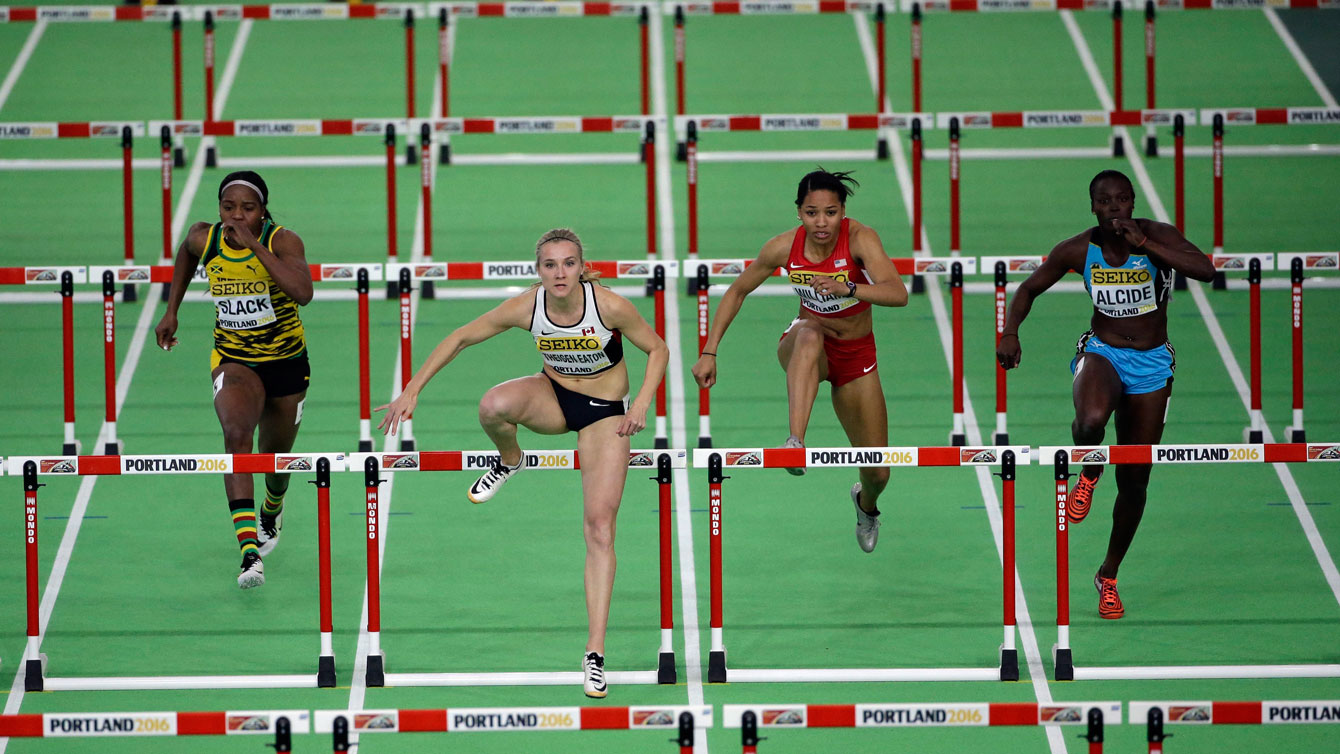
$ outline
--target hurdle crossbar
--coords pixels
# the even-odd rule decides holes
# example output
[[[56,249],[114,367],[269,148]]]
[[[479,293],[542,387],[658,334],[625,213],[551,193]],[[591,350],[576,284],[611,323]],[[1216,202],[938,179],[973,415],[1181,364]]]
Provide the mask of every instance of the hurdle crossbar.
[[[1016,464],[1027,465],[1031,450],[1024,446],[948,447],[753,448],[694,449],[693,466],[708,468],[709,500],[710,616],[711,643],[707,676],[710,683],[741,682],[850,682],[1015,680],[1019,679],[1015,639],[1014,590],[1014,473]],[[998,649],[998,665],[984,668],[752,669],[727,669],[724,635],[722,530],[724,526],[722,485],[725,470],[801,467],[832,467],[991,466],[1001,465],[1003,518],[1003,581],[1004,639]]]
[[[1273,443],[1269,444],[1183,444],[1084,446],[1043,446],[1038,451],[1039,464],[1052,464],[1055,482],[1054,499],[1048,503],[1056,507],[1057,643],[1052,647],[1055,680],[1114,679],[1200,679],[1223,678],[1340,677],[1340,664],[1319,663],[1308,664],[1150,666],[1075,666],[1070,641],[1070,620],[1069,525],[1066,509],[1071,465],[1173,464],[1202,463],[1300,463],[1340,461],[1340,443]]]
[[[356,453],[349,456],[350,467],[364,469],[367,505],[368,653],[366,683],[370,687],[394,686],[574,685],[582,682],[582,673],[557,671],[480,673],[465,672],[385,673],[385,654],[380,641],[381,620],[379,551],[382,513],[378,493],[382,473],[405,471],[482,471],[492,468],[499,458],[498,451],[426,451],[402,453]],[[673,645],[673,607],[670,576],[672,539],[670,511],[671,468],[687,468],[687,451],[679,449],[631,450],[629,458],[629,469],[655,470],[659,497],[659,548],[661,625],[657,669],[649,671],[609,671],[606,675],[615,684],[673,684],[676,680]],[[525,452],[523,461],[527,469],[548,470],[581,469],[579,454],[574,450],[531,450]]]
[[[305,710],[248,711],[162,712],[97,712],[0,715],[0,737],[40,737],[44,738],[232,735],[270,735],[276,737],[276,750],[289,751],[289,735],[312,733],[312,712]]]
[[[450,733],[600,730],[642,730],[666,732],[679,729],[683,715],[690,717],[689,727],[712,728],[714,717],[712,705],[663,705],[657,706],[581,707],[576,706],[491,708],[320,710],[313,711],[313,733],[337,733],[342,729],[347,734],[417,733],[430,732]]]

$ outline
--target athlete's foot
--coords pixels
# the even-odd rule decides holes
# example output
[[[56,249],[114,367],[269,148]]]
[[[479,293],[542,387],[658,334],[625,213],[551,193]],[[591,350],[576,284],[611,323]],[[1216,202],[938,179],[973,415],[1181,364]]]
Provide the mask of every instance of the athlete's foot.
[[[803,441],[794,435],[790,435],[782,446],[785,448],[804,448],[805,446]],[[785,470],[789,473],[796,476],[800,476],[805,474],[805,467],[785,467]]]
[[[584,652],[583,666],[584,684],[584,692],[586,696],[593,698],[603,698],[607,696],[607,684],[605,679],[604,658],[602,654],[592,651]]]
[[[1091,508],[1094,490],[1102,474],[1101,469],[1098,476],[1091,478],[1082,471],[1075,485],[1068,495],[1066,503],[1066,512],[1067,520],[1071,523],[1079,523],[1086,518]]]
[[[1124,615],[1124,607],[1118,593],[1116,578],[1105,578],[1099,574],[1095,574],[1094,583],[1099,595],[1099,616],[1104,619],[1121,619]]]
[[[239,588],[246,589],[262,586],[265,580],[261,557],[255,551],[249,551],[244,555],[241,566],[241,571],[238,577]]]
[[[521,461],[514,466],[508,466],[502,463],[501,459],[495,462],[494,466],[477,480],[470,488],[467,494],[470,501],[477,504],[484,503],[493,497],[501,486],[524,466],[524,453]]]
[[[878,511],[871,513],[865,511],[860,504],[860,493],[863,485],[858,481],[851,489],[851,495],[856,511],[857,522],[855,531],[858,544],[863,551],[867,553],[873,552],[878,540],[880,520]]]

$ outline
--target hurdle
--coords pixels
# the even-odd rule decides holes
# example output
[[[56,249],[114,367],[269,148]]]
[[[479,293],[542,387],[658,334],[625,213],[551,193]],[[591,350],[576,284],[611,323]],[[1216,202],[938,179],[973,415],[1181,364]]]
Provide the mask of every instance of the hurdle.
[[[1007,311],[1006,295],[1007,277],[1010,273],[1031,274],[1046,257],[1026,255],[1022,256],[984,256],[979,258],[981,270],[991,269],[994,279],[994,343],[998,349],[1003,335]],[[993,438],[994,445],[1005,445],[1009,443],[1007,420],[1007,371],[997,362],[995,368],[995,393],[996,427]],[[956,328],[956,341],[960,331]]]
[[[387,277],[397,276],[406,287],[409,281],[434,282],[466,280],[518,280],[533,281],[538,277],[534,260],[489,262],[427,262],[408,264],[387,264]],[[650,259],[646,261],[590,260],[586,262],[587,269],[600,273],[602,279],[646,278],[649,282],[654,308],[654,328],[658,336],[665,339],[666,327],[665,298],[666,278],[678,278],[680,263],[676,260]],[[410,351],[412,346],[408,328],[409,305],[407,292],[402,291],[401,313],[402,391],[413,373]],[[665,379],[658,386],[655,410],[655,449],[668,449],[668,429],[666,410]],[[488,292],[489,296],[503,297],[520,293],[519,289],[509,287]],[[412,445],[404,446],[403,439],[410,430],[406,419],[406,429],[402,434],[402,450],[413,450]]]
[[[202,711],[53,713],[0,715],[0,738],[10,737],[29,738],[106,737],[252,735],[269,735],[275,740],[270,745],[278,752],[291,752],[291,734],[309,734],[312,727],[312,712],[304,710]]]
[[[742,730],[742,754],[756,754],[760,739],[758,730],[818,728],[902,728],[1008,726],[1086,726],[1085,739],[1090,743],[1089,754],[1102,754],[1103,724],[1121,724],[1121,702],[1057,702],[1049,704],[1027,703],[937,703],[794,704],[726,704],[722,706],[721,722],[722,728]]]
[[[336,682],[330,580],[329,484],[331,471],[346,471],[346,456],[342,453],[262,453],[248,454],[41,456],[12,456],[4,460],[6,473],[23,477],[27,638],[24,657],[24,692],[54,691],[255,688],[334,687]],[[320,649],[316,674],[285,674],[178,676],[52,677],[46,675],[48,656],[41,652],[40,593],[38,582],[38,492],[42,476],[269,473],[294,473],[315,472],[318,514],[318,614]]]
[[[1263,442],[1261,336],[1261,271],[1274,269],[1275,257],[1272,253],[1230,254],[1217,252],[1209,256],[1216,270],[1211,288],[1223,289],[1227,287],[1225,272],[1246,270],[1249,295],[1249,337],[1250,341],[1249,374],[1250,387],[1249,424],[1243,431],[1243,442],[1258,444]]]
[[[1185,444],[1086,446],[1044,446],[1039,449],[1039,463],[1046,464],[1049,459],[1054,471],[1056,517],[1055,521],[1057,577],[1057,642],[1052,648],[1055,680],[1183,679],[1340,677],[1340,664],[1185,665],[1177,666],[1075,666],[1070,641],[1069,598],[1069,528],[1066,509],[1071,464],[1088,465],[1215,463],[1304,463],[1340,461],[1340,444],[1282,443],[1278,444]]]
[[[366,488],[368,615],[366,629],[370,638],[365,678],[368,687],[399,686],[493,686],[576,685],[582,683],[581,671],[388,673],[385,669],[385,653],[381,643],[380,555],[381,509],[378,492],[383,472],[424,471],[477,471],[491,469],[500,457],[498,451],[428,451],[401,453],[354,453],[349,458],[350,469],[363,468]],[[673,642],[673,605],[671,559],[671,468],[686,468],[687,460],[685,450],[631,450],[629,458],[629,469],[657,471],[651,479],[658,484],[659,501],[660,637],[656,671],[610,671],[606,675],[613,684],[672,684],[676,682]],[[543,470],[580,470],[580,460],[576,450],[525,450],[525,468]]]
[[[1292,421],[1283,431],[1289,442],[1298,443],[1306,442],[1303,413],[1304,406],[1303,373],[1303,284],[1305,270],[1335,270],[1340,267],[1340,253],[1334,252],[1307,253],[1281,253],[1276,255],[1277,267],[1282,270],[1287,265],[1290,270],[1291,296],[1291,310],[1290,314],[1292,350]]]
[[[1340,724],[1340,701],[1132,701],[1129,705],[1129,724],[1146,726],[1149,754],[1162,754],[1165,739],[1172,735],[1164,732],[1164,724],[1203,726],[1228,724],[1245,725],[1296,724]]]
[[[58,285],[61,299],[63,390],[63,455],[78,455],[81,445],[75,436],[73,313],[74,283],[87,283],[88,271],[85,266],[38,266],[34,267],[0,267],[0,285]]]
[[[796,683],[825,682],[959,681],[977,680],[1010,681],[1019,679],[1015,631],[1015,588],[1014,487],[1016,463],[1027,466],[1031,449],[1024,446],[950,447],[749,448],[694,449],[693,466],[708,468],[709,500],[710,618],[711,644],[707,677],[709,683],[746,682]],[[1001,466],[1002,489],[1003,543],[1002,552],[1004,639],[998,650],[998,665],[983,668],[764,669],[728,669],[724,634],[722,529],[724,525],[722,484],[725,470],[799,467],[855,468],[872,466],[889,467],[938,466]]]

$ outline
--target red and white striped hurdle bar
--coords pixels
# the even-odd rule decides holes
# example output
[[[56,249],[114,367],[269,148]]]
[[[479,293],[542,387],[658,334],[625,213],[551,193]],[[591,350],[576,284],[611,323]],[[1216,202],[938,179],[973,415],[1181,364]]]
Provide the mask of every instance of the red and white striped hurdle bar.
[[[22,475],[24,490],[24,536],[27,620],[27,642],[24,654],[24,690],[29,692],[74,690],[334,687],[336,679],[334,654],[330,559],[329,492],[331,471],[346,471],[346,455],[341,453],[138,455],[76,456],[15,456],[4,460],[9,475]],[[315,675],[46,677],[47,656],[41,652],[41,642],[38,543],[38,495],[41,476],[71,476],[153,474],[302,473],[316,472],[318,520],[318,617],[321,648]]]
[[[311,732],[311,712],[306,710],[261,711],[151,712],[103,712],[0,715],[0,737],[40,737],[44,738],[97,737],[196,736],[207,735],[267,735],[287,737],[292,734],[306,734]],[[279,733],[282,717],[284,733]]]
[[[1164,740],[1171,735],[1164,732],[1165,724],[1190,725],[1333,724],[1340,723],[1340,701],[1157,701],[1153,702],[1133,701],[1129,704],[1129,724],[1145,724],[1149,754],[1162,754]]]
[[[694,449],[693,466],[708,468],[709,502],[710,611],[711,642],[707,677],[710,683],[743,682],[846,682],[1019,680],[1015,633],[1015,547],[1014,486],[1016,465],[1028,465],[1030,449],[1023,446],[997,447],[858,447],[836,448],[750,448]],[[1003,641],[999,648],[998,666],[981,668],[758,669],[727,669],[724,637],[722,529],[724,525],[722,485],[726,469],[801,468],[835,468],[935,466],[998,466],[1002,480]]]
[[[1053,646],[1055,680],[1101,679],[1192,679],[1227,678],[1340,677],[1340,664],[1147,666],[1078,667],[1074,665],[1070,644],[1068,519],[1066,511],[1071,466],[1140,464],[1237,463],[1300,463],[1340,461],[1340,443],[1279,443],[1275,444],[1187,444],[1084,446],[1044,446],[1039,449],[1038,464],[1053,466],[1055,484],[1054,499],[1048,503],[1056,508],[1057,644]]]
[[[568,685],[581,684],[581,672],[423,673],[385,673],[385,654],[380,644],[380,510],[378,490],[383,472],[418,471],[480,471],[492,468],[500,456],[496,451],[425,451],[402,453],[359,453],[350,456],[351,469],[363,469],[366,496],[368,615],[369,646],[365,680],[369,687],[397,686]],[[671,469],[687,467],[686,450],[631,450],[629,457],[629,469],[654,471],[659,495],[659,547],[661,627],[657,669],[650,671],[613,671],[606,673],[612,682],[627,684],[674,684],[676,680],[673,645],[673,619],[671,555],[672,551],[671,496]],[[527,469],[567,471],[581,468],[576,450],[532,450],[525,452],[524,462]]]
[[[840,728],[896,728],[1079,725],[1087,725],[1090,754],[1102,754],[1103,724],[1121,724],[1121,702],[1057,702],[1052,704],[1020,703],[880,703],[820,705],[816,704],[723,704],[721,719],[722,728],[741,728],[743,754],[756,754],[759,739],[758,729]]]
[[[1018,12],[1072,10],[1099,10],[1108,11],[1117,3],[1132,9],[1143,7],[1143,3],[1121,0],[1115,4],[1113,0],[928,0],[920,3],[924,10],[939,12]],[[1156,0],[1157,10],[1210,10],[1227,10],[1277,8],[1340,8],[1340,3],[1335,0]],[[900,0],[902,8],[906,13],[917,0]]]
[[[563,706],[551,707],[465,708],[404,710],[400,709],[357,710],[317,710],[313,713],[314,733],[333,733],[338,719],[343,719],[349,734],[432,732],[457,733],[492,732],[601,730],[650,730],[663,732],[679,729],[681,714],[691,714],[695,728],[713,728],[713,710],[711,706],[664,705],[660,706],[594,707]]]

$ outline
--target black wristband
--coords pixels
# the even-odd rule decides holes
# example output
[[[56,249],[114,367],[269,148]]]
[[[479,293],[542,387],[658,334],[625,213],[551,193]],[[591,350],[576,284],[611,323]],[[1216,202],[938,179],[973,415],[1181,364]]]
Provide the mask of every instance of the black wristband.
[[[700,356],[711,356],[716,357],[717,353],[704,351],[700,353]]]
[[[847,297],[854,297],[856,289],[856,284],[848,279],[847,284],[848,288],[848,292]]]

